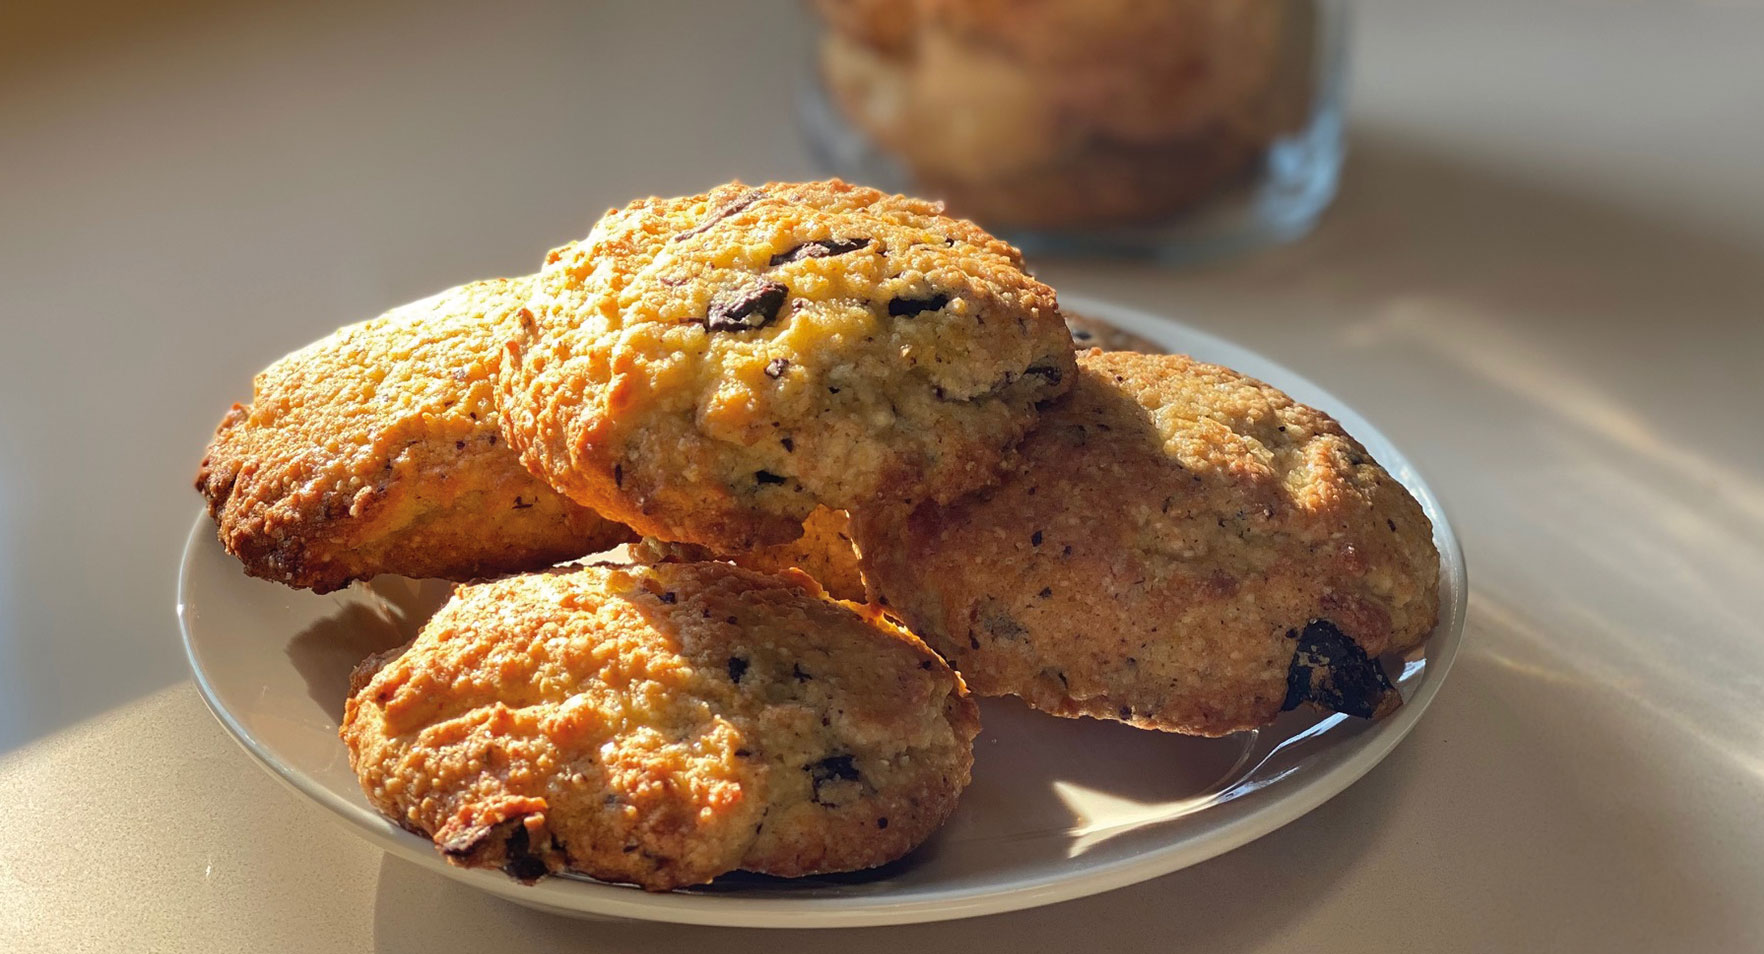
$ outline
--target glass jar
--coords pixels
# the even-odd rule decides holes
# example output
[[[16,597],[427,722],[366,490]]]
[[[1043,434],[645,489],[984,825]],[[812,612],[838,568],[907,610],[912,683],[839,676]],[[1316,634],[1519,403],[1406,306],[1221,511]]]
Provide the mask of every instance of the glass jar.
[[[800,114],[810,146],[833,173],[854,181],[945,200],[951,212],[975,219],[1030,250],[1145,255],[1185,261],[1297,236],[1309,230],[1335,193],[1344,150],[1341,121],[1345,0],[813,0],[823,22],[813,79],[805,85]]]

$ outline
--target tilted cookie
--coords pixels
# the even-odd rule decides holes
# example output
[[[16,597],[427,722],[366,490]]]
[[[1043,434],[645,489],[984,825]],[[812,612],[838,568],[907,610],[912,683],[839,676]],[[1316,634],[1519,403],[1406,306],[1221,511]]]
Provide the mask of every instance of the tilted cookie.
[[[645,538],[639,550],[649,558],[692,561],[723,559],[760,572],[775,572],[789,568],[800,568],[838,599],[865,602],[868,598],[857,553],[850,535],[849,517],[846,512],[819,508],[804,521],[802,537],[789,543],[730,553],[694,544],[680,544]],[[1163,354],[1167,350],[1155,343],[1103,321],[1065,310],[1061,311],[1073,339],[1083,349],[1096,346],[1111,350],[1124,350]]]
[[[1013,694],[1052,714],[1116,719],[1151,728],[1214,736],[1263,724],[1306,701],[1359,716],[1381,715],[1401,702],[1375,657],[1414,648],[1436,625],[1438,565],[1428,519],[1414,499],[1329,417],[1254,379],[1179,355],[1081,353],[1075,385],[1020,446],[1018,465],[1002,484],[947,506],[924,505],[908,517],[880,512],[852,516],[864,574],[888,607],[949,660],[980,695]]]
[[[991,481],[1005,454],[1034,421],[1036,404],[1064,392],[1073,368],[1072,347],[1052,290],[1025,274],[1019,252],[970,223],[943,216],[939,205],[833,182],[725,186],[699,197],[642,200],[604,217],[585,241],[552,252],[502,369],[497,391],[504,431],[531,470],[573,498],[659,539],[704,544],[729,552],[790,541],[813,509],[950,499]]]
[[[255,377],[253,403],[234,406],[220,425],[199,468],[196,485],[218,525],[221,542],[253,575],[324,593],[382,573],[457,579],[542,567],[631,540],[631,531],[560,495],[528,473],[500,435],[491,398],[504,322],[526,297],[526,279],[484,281],[458,287],[349,327],[283,358]]]
[[[671,543],[650,538],[643,540],[639,550],[650,558],[692,561],[722,559],[765,573],[796,567],[807,573],[838,599],[861,602],[868,599],[846,512],[820,508],[805,519],[802,537],[789,543],[726,554],[700,545]],[[1063,309],[1062,314],[1075,344],[1082,350],[1093,347],[1149,353],[1166,353],[1166,349],[1154,342],[1095,318]]]
[[[867,868],[898,858],[928,837],[950,814],[969,777],[979,718],[960,678],[915,637],[877,615],[829,599],[803,574],[768,575],[711,562],[588,566],[462,586],[400,656],[370,659],[346,707],[341,733],[366,794],[383,813],[431,839],[455,865],[501,868],[524,881],[565,869],[659,891],[702,882],[734,869],[789,876]]]

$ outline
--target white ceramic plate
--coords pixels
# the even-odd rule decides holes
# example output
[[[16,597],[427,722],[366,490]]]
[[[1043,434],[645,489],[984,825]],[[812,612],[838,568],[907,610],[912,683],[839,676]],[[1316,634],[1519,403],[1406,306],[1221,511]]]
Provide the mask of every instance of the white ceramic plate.
[[[1063,720],[1036,714],[1012,700],[984,700],[972,784],[947,827],[909,857],[873,872],[792,881],[734,874],[702,888],[666,894],[561,876],[524,887],[501,873],[446,865],[429,842],[381,818],[363,798],[336,733],[350,670],[363,656],[406,640],[445,596],[447,585],[388,577],[322,597],[247,577],[219,545],[208,518],[199,516],[188,540],[180,577],[178,611],[194,679],[212,711],[248,752],[274,775],[389,852],[452,878],[527,905],[567,913],[745,927],[822,927],[890,924],[966,917],[1036,906],[1120,887],[1200,862],[1275,830],[1340,792],[1385,757],[1425,711],[1446,675],[1461,638],[1467,588],[1463,554],[1438,502],[1401,453],[1358,414],[1296,374],[1239,346],[1163,318],[1093,301],[1069,300],[1068,307],[1200,359],[1235,367],[1331,413],[1414,493],[1432,520],[1442,561],[1442,620],[1423,648],[1395,664],[1406,705],[1379,723],[1293,711],[1269,728],[1220,740],[1191,739],[1092,720]]]

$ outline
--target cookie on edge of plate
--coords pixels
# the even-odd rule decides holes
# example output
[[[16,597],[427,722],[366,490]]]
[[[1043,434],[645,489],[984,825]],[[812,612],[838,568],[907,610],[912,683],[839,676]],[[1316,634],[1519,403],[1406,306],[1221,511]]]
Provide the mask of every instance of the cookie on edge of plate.
[[[1151,728],[1213,736],[1263,725],[1303,702],[1362,716],[1382,715],[1401,703],[1376,657],[1413,648],[1433,630],[1438,612],[1438,558],[1427,517],[1410,494],[1331,418],[1252,378],[1181,356],[1092,351],[1081,354],[1075,386],[1019,447],[1017,465],[1001,484],[946,506],[924,505],[909,515],[879,512],[852,515],[865,578],[887,607],[954,665],[978,695],[1018,695],[1034,707],[1059,715],[1113,719]]]
[[[656,538],[733,552],[791,541],[813,509],[945,501],[992,481],[1006,453],[1034,422],[1037,404],[1065,391],[1073,368],[1072,344],[1051,289],[1026,274],[1019,251],[969,222],[945,216],[937,204],[831,181],[722,186],[697,197],[641,200],[604,216],[586,240],[551,252],[503,364],[497,391],[504,431],[531,470],[575,499]]]
[[[496,279],[459,286],[348,327],[280,359],[255,377],[252,404],[232,406],[208,447],[195,480],[224,545],[252,575],[323,593],[384,573],[463,580],[493,573],[539,568],[633,540],[631,530],[563,497],[527,472],[501,436],[491,394],[504,332],[497,329],[527,297],[526,279]]]
[[[872,611],[828,599],[803,573],[766,575],[719,562],[584,566],[461,586],[403,653],[372,657],[358,676],[339,731],[371,803],[408,829],[431,837],[449,861],[464,866],[501,868],[522,881],[565,870],[660,891],[698,883],[738,869],[789,877],[872,867],[899,858],[925,840],[949,816],[969,778],[979,715],[959,676],[914,636]]]

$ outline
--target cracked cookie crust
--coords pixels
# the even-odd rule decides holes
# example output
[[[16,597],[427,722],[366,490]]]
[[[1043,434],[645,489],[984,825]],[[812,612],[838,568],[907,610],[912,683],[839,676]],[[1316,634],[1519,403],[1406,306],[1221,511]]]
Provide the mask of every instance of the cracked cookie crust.
[[[1034,420],[1037,404],[1065,391],[1074,367],[1071,343],[1052,290],[1029,276],[1016,249],[930,203],[834,182],[727,185],[695,197],[643,200],[607,214],[585,240],[552,252],[512,338],[497,389],[504,431],[530,469],[567,494],[656,538],[736,551],[789,542],[813,509],[944,502],[991,481],[1006,454]]]
[[[588,566],[462,586],[402,654],[370,659],[359,675],[340,730],[366,794],[383,813],[427,837],[455,864],[501,868],[522,881],[565,869],[659,891],[699,883],[736,869],[788,876],[862,869],[894,860],[922,842],[948,817],[969,777],[979,716],[959,677],[918,639],[875,613],[829,599],[802,573],[770,575],[712,562]]]
[[[209,445],[195,480],[227,550],[242,561],[248,574],[323,593],[384,573],[463,580],[493,573],[539,568],[632,540],[629,529],[567,499],[527,473],[500,434],[492,394],[503,324],[527,296],[527,279],[474,282],[392,310],[379,318],[347,327],[278,361],[256,377],[251,405],[233,405]]]

